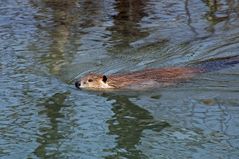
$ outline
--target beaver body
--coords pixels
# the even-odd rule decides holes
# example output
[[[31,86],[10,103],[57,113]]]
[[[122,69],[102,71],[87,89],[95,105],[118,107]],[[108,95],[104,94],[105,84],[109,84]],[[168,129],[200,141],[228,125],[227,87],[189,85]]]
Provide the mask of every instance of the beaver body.
[[[77,88],[96,89],[140,89],[160,87],[171,85],[179,82],[184,81],[193,77],[197,74],[201,73],[214,71],[229,67],[239,63],[239,57],[232,57],[228,58],[225,58],[217,60],[210,61],[206,61],[202,64],[190,67],[181,67],[159,68],[155,68],[121,74],[115,74],[107,76],[100,74],[91,73],[82,78],[74,83]]]
[[[115,74],[107,76],[100,74],[91,73],[87,75],[80,80],[75,83],[76,87],[80,88],[97,89],[114,89],[125,88],[127,89],[146,88],[164,86],[170,85],[177,82],[181,81],[186,80],[192,77],[196,74],[200,72],[200,70],[196,68],[176,67],[171,68],[151,69],[147,69],[140,71],[133,72],[122,74]]]

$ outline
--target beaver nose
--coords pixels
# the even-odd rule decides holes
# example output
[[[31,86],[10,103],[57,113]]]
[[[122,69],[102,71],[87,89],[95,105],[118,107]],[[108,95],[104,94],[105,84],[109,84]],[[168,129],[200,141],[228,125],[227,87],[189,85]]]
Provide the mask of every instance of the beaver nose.
[[[76,88],[80,89],[80,85],[81,85],[79,81],[76,81],[75,84]]]

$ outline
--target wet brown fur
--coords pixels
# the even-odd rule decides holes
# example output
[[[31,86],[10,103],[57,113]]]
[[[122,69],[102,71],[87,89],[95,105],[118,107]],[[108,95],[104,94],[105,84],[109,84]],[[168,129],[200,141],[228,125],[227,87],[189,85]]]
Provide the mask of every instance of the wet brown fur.
[[[126,88],[135,87],[133,88],[142,87],[151,87],[164,86],[179,82],[183,80],[186,80],[194,76],[195,74],[200,72],[201,70],[197,68],[185,67],[170,67],[172,68],[151,69],[147,69],[139,71],[122,74],[115,74],[107,76],[107,77],[106,81],[102,83],[104,75],[100,74],[96,74],[92,73],[87,75],[81,79],[81,86],[84,88],[97,89],[98,88]],[[92,84],[85,87],[84,87],[85,85],[83,84]],[[87,82],[90,80],[91,78],[91,82]]]

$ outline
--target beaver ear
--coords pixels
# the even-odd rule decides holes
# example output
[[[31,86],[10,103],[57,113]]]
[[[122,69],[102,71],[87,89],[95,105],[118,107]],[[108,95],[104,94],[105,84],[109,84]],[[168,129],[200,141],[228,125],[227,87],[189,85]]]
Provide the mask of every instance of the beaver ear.
[[[105,84],[107,80],[107,77],[104,75],[103,74],[102,80]]]

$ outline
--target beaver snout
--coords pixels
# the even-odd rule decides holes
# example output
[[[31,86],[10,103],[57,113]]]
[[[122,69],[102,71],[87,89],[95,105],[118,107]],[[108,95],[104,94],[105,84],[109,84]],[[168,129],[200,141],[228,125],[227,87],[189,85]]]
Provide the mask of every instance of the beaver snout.
[[[75,84],[76,88],[80,89],[81,83],[80,85],[80,81],[76,81]]]

